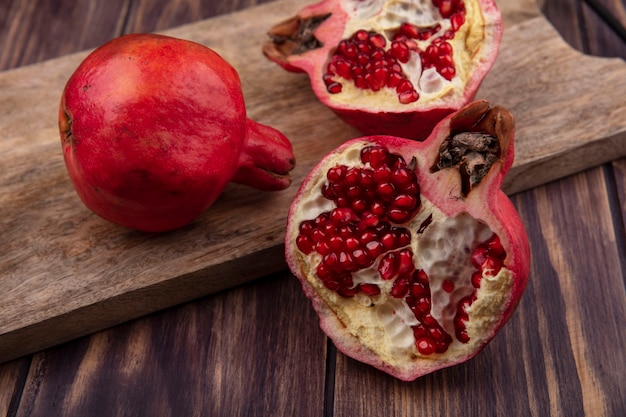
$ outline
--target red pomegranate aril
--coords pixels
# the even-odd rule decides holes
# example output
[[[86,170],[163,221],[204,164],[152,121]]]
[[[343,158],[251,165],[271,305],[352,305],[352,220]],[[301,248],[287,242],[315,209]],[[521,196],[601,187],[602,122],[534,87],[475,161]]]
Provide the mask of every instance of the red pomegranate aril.
[[[397,278],[394,282],[390,291],[390,296],[397,298],[403,298],[408,294],[410,286],[409,278],[402,276]]]
[[[357,265],[349,254],[345,252],[340,252],[338,258],[338,263],[341,268],[342,269],[346,271],[354,272],[358,270],[359,269]]]
[[[406,36],[410,38],[417,38],[419,34],[419,30],[418,30],[417,26],[407,22],[405,22],[400,25],[399,33]]]
[[[394,234],[392,233],[387,233],[382,236],[381,235],[380,241],[383,246],[386,250],[392,250],[396,248],[396,238]]]
[[[408,272],[412,272],[414,270],[413,259],[413,254],[410,249],[406,249],[398,251],[397,268],[397,274],[403,274]]]
[[[496,276],[502,267],[501,261],[496,258],[490,257],[485,260],[481,266],[481,270],[484,275]]]
[[[360,284],[359,286],[359,290],[365,294],[369,296],[373,296],[377,295],[381,293],[380,287],[374,284]]]
[[[431,304],[430,299],[425,296],[418,298],[413,306],[415,310],[420,316],[423,316],[429,313],[431,308]],[[431,323],[429,324],[425,323],[423,323],[428,325],[429,326],[433,324]]]
[[[479,271],[475,271],[472,275],[471,279],[471,283],[474,288],[480,288],[480,284],[482,279],[482,273]]]
[[[450,21],[451,25],[453,31],[458,31],[465,21],[465,16],[464,12],[456,12],[450,17]]]
[[[416,297],[425,297],[430,295],[430,291],[428,287],[427,287],[423,284],[419,282],[413,282],[411,285],[410,289],[410,293]]]
[[[449,66],[445,66],[447,67],[443,67],[440,71],[438,71],[441,75],[443,77],[448,80],[450,80],[454,77],[455,73],[456,72],[454,68]]]
[[[498,236],[494,234],[491,239],[487,242],[487,248],[490,254],[498,258],[503,259],[506,257],[506,254]]]
[[[445,279],[442,284],[442,288],[445,292],[450,293],[454,290],[454,286],[455,286],[453,281],[449,279]]]
[[[300,235],[296,238],[296,243],[300,251],[301,251],[306,254],[310,254],[313,251],[314,247],[313,243],[306,236]]]
[[[390,252],[381,258],[378,267],[378,271],[380,275],[383,280],[389,280],[395,277],[397,273],[396,259],[396,255],[394,252]]]
[[[433,341],[430,339],[425,337],[417,340],[416,343],[417,350],[423,355],[431,355],[436,352],[435,351],[435,345]]]
[[[376,258],[383,253],[385,249],[384,248],[383,244],[377,241],[370,241],[372,242],[368,242],[365,246],[365,249],[368,255],[372,258]]]
[[[399,93],[399,100],[402,104],[406,104],[417,101],[419,98],[419,94],[414,90],[407,90]]]
[[[470,338],[466,330],[460,330],[455,333],[456,338],[462,343],[468,343],[470,340]]]
[[[396,40],[391,43],[391,48],[389,52],[390,56],[394,57],[399,61],[403,63],[407,63],[410,58],[410,51],[406,43],[401,40]]]
[[[342,85],[339,83],[335,82],[328,84],[328,92],[332,94],[337,94],[341,92],[342,90]]]

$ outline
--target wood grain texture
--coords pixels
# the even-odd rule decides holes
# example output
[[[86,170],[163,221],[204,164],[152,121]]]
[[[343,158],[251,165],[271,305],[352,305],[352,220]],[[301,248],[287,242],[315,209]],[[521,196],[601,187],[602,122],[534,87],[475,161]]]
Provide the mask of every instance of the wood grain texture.
[[[601,167],[572,177],[570,181],[560,181],[515,195],[514,201],[528,230],[542,233],[531,233],[532,269],[529,285],[517,310],[502,331],[477,357],[461,365],[432,374],[411,383],[402,383],[338,353],[337,360],[334,415],[403,416],[412,415],[469,416],[621,416],[626,410],[626,351],[620,347],[626,343],[626,330],[622,324],[626,311],[626,294],[622,277],[626,274],[616,249],[606,182]],[[573,229],[571,216],[575,216],[577,227]]]
[[[294,172],[295,184],[287,191],[267,195],[241,186],[230,185],[216,205],[190,226],[165,235],[148,235],[125,230],[98,219],[80,204],[65,173],[56,131],[56,108],[64,82],[87,52],[83,52],[0,74],[0,127],[4,133],[0,148],[0,158],[3,170],[0,174],[0,224],[6,232],[0,235],[0,273],[5,277],[0,283],[0,361],[28,353],[126,320],[285,269],[281,246],[287,209],[300,180],[325,152],[359,133],[345,125],[315,99],[304,75],[286,73],[263,57],[258,46],[270,24],[293,14],[307,0],[283,0],[166,31],[170,35],[196,40],[217,50],[240,71],[249,117],[282,130],[293,142],[298,164]],[[519,5],[505,6],[507,29],[498,62],[483,84],[478,96],[510,108],[518,119],[517,160],[505,188],[511,193],[626,154],[626,108],[613,106],[626,92],[626,66],[622,60],[607,60],[585,57],[570,49],[536,10],[522,13]],[[540,43],[543,49],[519,51],[521,47]],[[161,15],[171,16],[164,8]]]
[[[10,416],[14,415],[18,407],[24,383],[27,377],[27,373],[30,365],[30,358],[27,357],[0,364],[0,416]]]
[[[121,34],[125,15],[120,13],[128,8],[130,0],[111,0],[106,2],[76,1],[71,2],[54,0],[43,2],[37,2],[25,0],[3,0],[0,4],[0,53],[0,70],[16,67],[90,48],[94,48],[113,37]]]
[[[588,52],[596,56],[612,57],[615,56],[626,60],[626,40],[620,38],[616,32],[609,27],[599,24],[601,20],[600,16],[589,6],[585,3],[582,7],[582,15],[584,18],[587,26],[591,28],[588,32],[586,40],[588,45]]]
[[[283,273],[263,279],[253,286],[245,286],[171,310],[165,311],[70,343],[34,356],[17,417],[94,416],[98,415],[117,416],[321,416],[323,402],[326,340],[312,324],[317,318],[304,300],[297,281]],[[298,332],[285,330],[298,327]],[[58,385],[59,379],[68,383]]]

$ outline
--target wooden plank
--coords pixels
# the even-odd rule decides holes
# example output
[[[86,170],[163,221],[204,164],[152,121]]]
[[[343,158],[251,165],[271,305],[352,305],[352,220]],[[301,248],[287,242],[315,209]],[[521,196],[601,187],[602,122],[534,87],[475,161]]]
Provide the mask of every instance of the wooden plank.
[[[585,26],[591,28],[587,30],[587,40],[589,47],[589,51],[592,55],[608,57],[618,57],[626,59],[626,41],[620,38],[616,32],[609,26],[602,19],[594,10],[585,3],[582,7],[582,14],[586,23]]]
[[[573,48],[584,53],[585,47],[582,32],[570,30],[570,28],[578,28],[582,27],[578,11],[582,0],[541,0],[541,10],[566,42]]]
[[[0,4],[0,46],[0,70],[26,65],[77,51],[96,47],[111,38],[122,34],[125,12],[131,0],[112,0],[105,2],[78,1],[68,2],[53,0],[44,2],[3,0]],[[45,30],[39,29],[45,26]]]
[[[626,313],[626,295],[622,278],[626,273],[620,264],[611,217],[611,206],[602,168],[595,169],[516,195],[513,200],[529,230],[542,231],[531,235],[532,266],[529,285],[519,306],[510,321],[486,348],[475,358],[461,365],[431,374],[412,383],[403,383],[338,353],[335,392],[334,415],[367,415],[372,417],[394,415],[482,416],[487,415],[528,416],[615,416],[623,414],[626,396],[626,351],[621,348],[626,342],[626,330],[622,323]],[[576,223],[578,228],[572,228],[571,216],[586,220]]]
[[[149,235],[128,231],[104,222],[86,210],[75,195],[64,170],[56,128],[56,108],[63,85],[86,51],[0,74],[0,131],[4,132],[0,147],[0,225],[4,233],[0,235],[0,298],[0,362],[136,317],[284,269],[282,242],[287,209],[300,180],[324,153],[359,133],[346,126],[314,98],[305,75],[286,73],[263,57],[259,45],[270,25],[294,13],[307,0],[283,0],[170,30],[168,34],[201,42],[217,50],[240,71],[249,117],[280,129],[293,141],[298,164],[294,172],[294,185],[283,193],[265,194],[240,186],[230,185],[216,205],[190,226],[169,234]],[[498,61],[479,92],[479,96],[510,108],[518,119],[517,160],[506,185],[507,192],[515,192],[626,154],[626,109],[614,104],[622,102],[626,86],[626,66],[623,61],[583,57],[566,45],[541,15],[523,21],[517,13],[506,33]]]
[[[314,324],[317,318],[304,298],[297,281],[285,272],[259,281],[253,285],[244,286],[122,325],[35,355],[17,417],[96,416],[293,416],[312,417],[321,415],[323,406],[326,339]]]
[[[230,13],[239,10],[251,7],[255,5],[265,3],[272,0],[246,0],[228,1],[200,0],[174,0],[163,2],[159,7],[155,7],[154,0],[132,0],[130,7],[130,11],[127,23],[124,31],[125,33],[161,31],[170,28],[219,15]]]
[[[21,358],[16,360],[0,364],[0,416],[10,416],[14,415],[17,409],[22,391],[24,382],[29,368],[30,358]]]

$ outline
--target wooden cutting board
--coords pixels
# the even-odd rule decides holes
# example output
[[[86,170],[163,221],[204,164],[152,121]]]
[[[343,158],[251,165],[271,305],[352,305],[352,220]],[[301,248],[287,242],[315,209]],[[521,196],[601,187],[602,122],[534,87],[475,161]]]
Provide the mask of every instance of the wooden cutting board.
[[[293,142],[297,161],[292,188],[272,194],[230,184],[216,204],[192,225],[167,234],[146,234],[120,228],[95,216],[80,203],[65,171],[56,124],[58,99],[68,77],[88,52],[80,53],[0,74],[0,363],[127,320],[286,269],[282,244],[288,206],[303,176],[324,154],[347,139],[360,135],[343,123],[313,97],[306,75],[286,73],[263,57],[259,48],[270,25],[294,14],[307,0],[283,0],[170,30],[167,34],[200,42],[216,50],[237,68],[242,80],[249,117],[282,130]],[[506,192],[514,193],[613,159],[626,156],[626,65],[622,60],[593,58],[581,55],[566,45],[530,0],[500,2],[505,22],[505,34],[497,62],[477,95],[510,109],[517,118],[517,159],[505,185]]]

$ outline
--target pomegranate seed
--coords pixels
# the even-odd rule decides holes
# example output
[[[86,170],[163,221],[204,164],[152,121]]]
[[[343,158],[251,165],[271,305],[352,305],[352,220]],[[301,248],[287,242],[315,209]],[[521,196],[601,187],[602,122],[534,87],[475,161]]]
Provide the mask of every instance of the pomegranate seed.
[[[367,84],[372,91],[379,91],[384,85],[384,83],[379,82],[373,74],[373,72],[369,72],[365,74],[364,79]]]
[[[392,88],[396,87],[400,82],[404,80],[404,77],[396,72],[392,72],[388,77],[387,79],[386,86]]]
[[[306,236],[300,235],[296,238],[296,244],[299,250],[305,254],[309,254],[313,251],[314,247],[313,242],[310,241]]]
[[[377,285],[365,283],[366,284],[360,284],[359,286],[359,290],[365,294],[369,296],[374,296],[380,294],[381,290],[380,289]]]
[[[397,298],[402,298],[407,295],[409,290],[410,284],[408,278],[404,277],[398,277],[394,282],[390,291],[390,296]]]
[[[400,27],[399,32],[409,38],[414,38],[414,39],[418,38],[419,32],[418,28],[414,25],[410,23],[406,22],[403,22]]]
[[[376,33],[371,33],[373,34],[370,34],[369,40],[372,45],[377,48],[384,48],[386,45],[386,41],[385,37],[381,35]]]
[[[362,29],[354,33],[353,37],[355,40],[363,42],[368,40],[369,39],[369,35],[368,32]]]
[[[376,201],[371,205],[370,209],[372,214],[378,217],[382,217],[385,214],[386,210],[385,206],[378,201]]]
[[[387,218],[391,221],[398,224],[404,223],[411,219],[412,215],[412,213],[410,213],[404,210],[395,208],[393,208],[389,210],[387,214]]]
[[[432,315],[428,314],[426,314],[422,319],[422,323],[428,327],[433,327],[438,326],[438,322],[436,320]],[[431,302],[429,301],[428,301],[429,303]]]
[[[364,75],[355,75],[353,80],[355,84],[355,86],[361,89],[365,89],[369,88],[369,86],[367,82],[365,80]]]
[[[348,297],[346,298],[352,297],[358,292],[358,288],[357,287],[353,288],[347,288],[343,287],[345,288],[339,288],[337,291],[338,294],[344,297]]]
[[[390,51],[389,52],[391,56],[395,58],[399,61],[403,63],[407,63],[410,58],[410,51],[408,46],[403,42],[399,40],[392,42]]]
[[[471,283],[474,288],[480,288],[480,284],[482,279],[482,273],[479,271],[475,271],[472,275],[471,279]]]
[[[315,251],[319,253],[320,255],[324,256],[330,254],[332,250],[329,244],[325,241],[320,241],[315,244]]]
[[[441,55],[452,55],[453,51],[453,47],[452,46],[449,42],[442,42],[438,47],[438,54]]]
[[[453,10],[452,9],[452,0],[441,0],[441,4],[438,7],[443,18],[449,18]]]
[[[322,262],[327,268],[331,269],[335,268],[338,264],[338,258],[336,253],[332,252],[324,256]]]
[[[429,333],[432,338],[436,341],[441,341],[445,339],[446,334],[441,327],[433,327],[429,329]]]
[[[409,244],[411,240],[411,236],[410,232],[406,229],[400,228],[394,228],[396,243],[396,247],[403,247]]]
[[[485,260],[481,266],[481,271],[486,275],[492,276],[496,276],[502,268],[502,264],[500,260],[496,258],[490,257]]]
[[[425,338],[416,339],[416,347],[419,353],[423,355],[430,355],[434,353],[435,351],[435,345],[431,339],[423,337]]]
[[[420,312],[422,314],[427,315],[430,311],[431,307],[431,303],[429,298],[425,297],[420,297],[415,304],[415,306],[416,310]],[[431,326],[433,324],[424,322],[427,326]],[[431,317],[432,319],[432,316],[428,316]]]
[[[396,270],[396,253],[391,252],[384,255],[379,262],[378,271],[380,275],[383,280],[388,280],[392,279],[395,275],[397,271]]]
[[[371,48],[369,44],[364,42],[363,42],[355,44],[358,52],[368,55],[371,51]]]
[[[355,45],[351,43],[348,43],[345,48],[344,55],[344,56],[348,58],[353,59],[358,55],[358,51]]]
[[[413,327],[414,338],[417,340],[423,338],[428,337],[429,335],[428,329],[422,324],[418,324],[418,325]]]
[[[405,194],[400,194],[395,197],[392,202],[392,205],[395,207],[406,210],[410,210],[414,209],[417,205],[417,199],[413,195]]]
[[[413,278],[415,282],[419,282],[425,286],[429,286],[429,279],[425,271],[420,269],[421,270],[416,271],[414,274]]]
[[[410,290],[411,294],[417,297],[425,297],[430,295],[430,290],[421,283],[417,282],[413,282],[411,285]]]
[[[450,293],[454,290],[454,283],[452,280],[448,279],[445,279],[442,284],[442,288],[445,292]]]
[[[494,234],[491,239],[487,242],[487,247],[489,251],[490,255],[501,259],[505,258],[506,254],[498,236]]]
[[[381,62],[385,58],[386,54],[384,49],[380,48],[376,48],[371,54],[370,56],[372,61],[377,62]]]
[[[354,271],[358,270],[358,268],[356,264],[352,258],[348,253],[344,252],[340,252],[338,257],[338,263],[341,268],[345,270],[354,272]]]
[[[372,242],[368,242],[365,246],[365,249],[368,255],[372,258],[376,258],[383,253],[384,249],[383,244],[377,241],[370,241]]]
[[[331,94],[337,94],[341,92],[342,90],[342,86],[341,84],[337,82],[333,82],[327,86],[327,91]]]
[[[463,331],[457,331],[456,334],[456,338],[462,343],[468,343],[470,340],[469,336],[466,330],[461,330]]]
[[[414,90],[407,90],[399,93],[399,95],[398,95],[400,103],[405,104],[409,104],[409,103],[417,101],[419,98],[419,94]]]
[[[391,250],[395,248],[396,239],[395,238],[394,234],[390,233],[387,233],[382,236],[381,235],[380,241],[386,250]]]
[[[413,254],[411,250],[407,249],[398,252],[397,269],[398,274],[402,274],[413,271],[414,267],[413,262]]]
[[[381,183],[377,185],[376,191],[379,197],[383,199],[385,201],[390,201],[393,197],[395,193],[395,188],[392,183],[384,182],[386,183]]]

